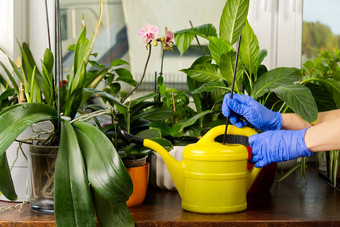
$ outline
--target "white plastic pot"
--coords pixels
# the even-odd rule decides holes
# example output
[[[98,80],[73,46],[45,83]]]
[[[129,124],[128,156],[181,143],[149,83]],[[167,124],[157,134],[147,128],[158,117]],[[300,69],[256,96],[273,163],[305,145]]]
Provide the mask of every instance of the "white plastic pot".
[[[170,174],[164,162],[164,161],[158,153],[154,152],[155,154],[151,156],[151,165],[150,178],[150,182],[153,186],[166,190],[176,190],[176,188],[174,184]],[[172,150],[168,153],[171,155],[178,161],[184,160],[183,159],[183,151],[185,146],[174,146]]]

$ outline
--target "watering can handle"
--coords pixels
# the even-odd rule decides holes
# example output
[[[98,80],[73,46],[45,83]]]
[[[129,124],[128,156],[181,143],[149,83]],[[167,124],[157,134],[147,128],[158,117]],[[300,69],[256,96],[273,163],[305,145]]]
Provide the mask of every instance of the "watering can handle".
[[[213,143],[216,137],[224,134],[226,125],[219,125],[221,126],[217,126],[208,131],[198,142],[199,143]],[[236,135],[249,137],[252,135],[257,134],[257,133],[254,129],[247,127],[239,128],[233,125],[229,125],[228,128],[227,134],[230,135]]]

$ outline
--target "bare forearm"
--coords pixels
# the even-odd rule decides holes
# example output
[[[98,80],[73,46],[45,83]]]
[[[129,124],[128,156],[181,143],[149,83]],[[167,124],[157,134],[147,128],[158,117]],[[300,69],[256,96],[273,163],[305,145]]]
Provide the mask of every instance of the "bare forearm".
[[[340,118],[336,118],[335,120],[329,120],[307,129],[305,136],[305,141],[306,145],[309,150],[314,152],[318,151],[339,150],[340,148]]]
[[[296,114],[292,113],[288,113],[284,114],[281,114],[282,118],[282,125],[281,129],[292,130],[298,130],[306,128],[311,126],[312,125],[301,118],[301,117]],[[317,122],[313,125],[317,125],[322,124],[326,122],[332,121],[339,118],[340,120],[340,108],[336,110],[328,111],[324,112],[320,112],[318,115]]]

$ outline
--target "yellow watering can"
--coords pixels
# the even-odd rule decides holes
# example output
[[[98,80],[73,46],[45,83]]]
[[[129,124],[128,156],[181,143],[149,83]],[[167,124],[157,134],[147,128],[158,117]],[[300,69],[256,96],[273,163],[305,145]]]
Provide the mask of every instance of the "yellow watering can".
[[[229,213],[242,211],[247,208],[246,196],[248,191],[255,180],[261,169],[253,167],[249,172],[247,168],[248,154],[245,146],[238,144],[223,144],[215,141],[215,138],[224,134],[225,129],[225,125],[221,125],[213,128],[204,135],[197,143],[188,145],[184,148],[183,155],[183,161],[178,161],[171,156],[161,145],[151,140],[138,138],[127,134],[123,132],[123,137],[129,141],[141,144],[156,151],[163,158],[172,178],[182,200],[182,207],[184,210],[201,213]],[[258,132],[248,127],[239,128],[229,125],[227,135],[233,135],[250,136]]]

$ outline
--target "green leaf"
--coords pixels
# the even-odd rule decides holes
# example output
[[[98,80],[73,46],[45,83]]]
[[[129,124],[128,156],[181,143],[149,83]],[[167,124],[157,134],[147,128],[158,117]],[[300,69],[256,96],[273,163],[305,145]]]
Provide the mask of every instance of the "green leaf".
[[[130,64],[126,61],[121,59],[115,59],[111,62],[111,66],[114,66],[112,67],[117,66],[124,65],[128,65]]]
[[[14,186],[10,171],[7,158],[6,153],[3,153],[0,157],[0,192],[8,199],[13,201],[17,200],[17,197]]]
[[[225,80],[222,76],[221,74],[218,66],[213,64],[207,63],[200,63],[202,64],[198,64],[191,68],[185,69],[180,70],[185,73],[193,79],[198,81],[201,82],[206,82],[218,80],[220,79]]]
[[[45,65],[43,61],[42,63],[41,61],[42,67],[43,84],[42,82],[43,89],[43,93],[47,104],[51,106],[53,105],[54,96],[53,98],[54,91],[53,93],[54,86],[52,82],[52,76],[48,71],[48,70]]]
[[[164,120],[169,118],[173,116],[174,114],[173,110],[170,109],[165,107],[161,107],[163,108],[159,108],[152,110],[143,112],[134,116],[132,116],[132,120],[138,119],[139,118],[143,118],[143,119],[156,121],[159,120]]]
[[[248,70],[250,76],[251,75],[253,74],[256,75],[258,67],[259,67],[259,46],[257,38],[251,27],[247,21],[243,29],[240,47],[240,58],[242,62]]]
[[[112,103],[111,105],[115,104],[120,113],[125,114],[127,110],[127,107],[121,103],[111,95],[109,93],[102,91],[94,89],[86,88],[84,88],[84,90],[89,92],[93,94],[96,94],[111,101]]]
[[[52,53],[50,49],[46,48],[44,55],[44,59],[43,62],[45,66],[48,73],[51,73],[53,69],[54,61],[53,53]]]
[[[226,40],[232,45],[237,41],[239,36],[242,32],[242,30],[246,22],[249,6],[249,0],[228,0],[225,5],[221,16],[219,29],[220,31],[220,38],[224,40]]]
[[[0,65],[2,66],[6,73],[12,84],[14,89],[15,89],[16,93],[19,94],[19,89],[18,85],[16,81],[5,65],[0,61]]]
[[[226,53],[232,50],[231,46],[230,45],[227,41],[220,39],[216,37],[209,37],[209,48],[211,55],[215,61],[217,65],[220,65],[220,61],[221,55]]]
[[[193,94],[197,94],[203,92],[210,92],[214,91],[218,89],[221,89],[230,91],[230,88],[225,85],[222,81],[218,80],[219,81],[213,81],[202,84],[202,86],[198,88],[191,92]]]
[[[191,33],[187,32],[183,32],[179,31],[181,32],[176,32],[174,35],[174,39],[177,47],[180,53],[180,55],[181,57],[190,46],[192,41],[195,37],[195,35]]]
[[[123,81],[133,86],[136,86],[137,84],[138,83],[134,80],[132,75],[130,71],[126,69],[122,68],[118,68],[120,69],[116,69],[115,71],[118,75],[119,77],[116,79],[119,81]]]
[[[3,100],[8,98],[9,97],[14,95],[15,91],[14,89],[10,89],[6,90],[2,93],[0,95],[0,102],[1,104],[1,100],[2,102]]]
[[[8,198],[13,200],[16,199],[15,194],[13,183],[10,174],[5,171],[9,171],[5,153],[8,148],[14,141],[26,128],[35,123],[46,120],[52,120],[57,118],[57,111],[54,109],[44,104],[36,103],[26,103],[12,106],[0,112],[0,159],[1,157],[0,164],[1,168],[0,175],[0,191]]]
[[[228,87],[229,85],[231,87],[233,79],[234,70],[236,58],[236,54],[234,51],[230,51],[225,54],[224,53],[221,57],[220,67],[221,73],[224,78],[228,83]],[[238,88],[238,86],[237,81],[241,78],[243,74],[242,65],[240,64],[238,64],[236,74],[235,87]]]
[[[203,25],[197,26],[193,28],[187,29],[182,30],[175,32],[174,37],[175,42],[177,47],[180,52],[181,56],[182,56],[184,52],[188,49],[191,44],[192,40],[194,39],[196,35],[200,36],[206,39],[211,36],[216,37],[217,37],[216,28],[211,24],[205,24]]]
[[[88,179],[91,185],[100,196],[106,200],[119,203],[127,201],[132,192],[132,182],[128,172],[127,171],[116,150],[111,141],[96,127],[86,122],[75,122],[73,123],[79,144],[80,148],[86,163]]]
[[[171,127],[167,124],[165,122],[155,121],[150,123],[149,128],[153,129],[157,129],[160,130],[163,137],[166,136],[171,135]]]
[[[55,168],[54,201],[55,218],[57,226],[96,226],[96,221],[94,207],[92,202],[92,198],[86,175],[85,166],[80,148],[78,142],[76,134],[71,124],[65,120],[61,120],[61,133],[60,144]]]
[[[6,109],[0,112],[0,156],[4,153],[16,138],[28,127],[33,124],[37,122],[48,120],[52,120],[57,119],[57,111],[51,107],[47,105],[39,103],[25,103],[16,105],[11,108]]]
[[[110,202],[102,198],[98,193],[94,192],[94,193],[97,215],[99,222],[102,227],[113,227],[111,226],[120,227],[130,227],[128,226],[134,227],[135,225],[134,221],[125,202],[123,203],[118,203]]]
[[[205,55],[207,56],[202,56],[198,58],[192,63],[191,67],[192,67],[198,64],[205,63],[211,63],[213,59],[212,56],[211,56]]]
[[[260,66],[264,59],[267,55],[267,50],[263,49],[262,51],[261,49],[259,53],[258,66]]]
[[[256,98],[260,97],[266,93],[270,91],[270,89],[273,89],[282,85],[290,85],[297,82],[301,79],[301,72],[300,70],[296,68],[291,68],[281,67],[269,71],[264,74],[255,82],[254,89],[254,98]]]
[[[289,85],[285,85],[279,86],[269,90],[275,93],[280,99],[287,103],[287,104],[291,109],[305,120],[310,123],[316,122],[318,113],[317,105],[310,90],[306,87],[302,85],[298,84],[293,84]]]
[[[337,109],[337,107],[334,101],[333,95],[327,90],[326,89],[322,84],[306,83],[307,84],[303,84],[310,89],[314,98],[316,102],[318,107],[318,111],[321,112]]]
[[[151,93],[146,95],[145,95],[137,98],[131,101],[131,105],[130,103],[131,108],[135,106],[140,103],[149,99],[153,99],[155,97],[159,95],[156,93]]]
[[[145,139],[150,139],[160,137],[162,137],[161,131],[157,129],[149,129],[142,131],[135,135],[135,136]]]
[[[337,105],[337,108],[340,108],[340,81],[332,79],[319,79],[318,77],[317,81],[324,86],[329,93],[333,95],[332,96],[336,105]]]
[[[179,132],[182,132],[184,128],[185,128],[192,125],[200,118],[204,116],[209,113],[213,113],[212,112],[211,110],[207,110],[205,111],[204,111],[187,120],[186,120],[184,124],[181,125]]]

